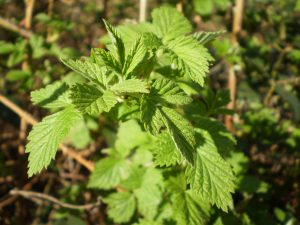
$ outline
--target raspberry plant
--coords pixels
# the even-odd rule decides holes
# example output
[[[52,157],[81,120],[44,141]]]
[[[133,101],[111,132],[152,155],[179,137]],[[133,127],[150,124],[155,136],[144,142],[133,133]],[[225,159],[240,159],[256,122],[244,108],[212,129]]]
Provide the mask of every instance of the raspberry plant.
[[[118,123],[118,131],[114,134],[103,130],[103,134],[107,141],[108,148],[104,150],[106,155],[98,160],[87,185],[90,188],[110,191],[102,200],[108,205],[108,215],[115,223],[162,224],[169,222],[183,225],[204,224],[214,205],[226,212],[233,206],[232,196],[235,186],[235,179],[230,164],[225,160],[229,152],[234,148],[235,140],[218,121],[212,118],[213,115],[228,113],[224,108],[229,100],[227,92],[218,92],[215,96],[207,84],[207,74],[213,58],[204,46],[223,32],[202,32],[191,34],[192,27],[188,20],[173,8],[162,7],[152,12],[152,23],[114,27],[104,20],[108,33],[107,50],[95,48],[91,50],[91,55],[81,60],[62,58],[62,62],[71,69],[81,75],[85,81],[70,85],[63,80],[51,84],[42,89],[32,92],[31,96],[34,104],[56,112],[46,117],[38,124],[34,126],[28,138],[29,142],[26,147],[26,151],[29,155],[29,164],[28,175],[32,176],[48,166],[55,157],[58,147],[73,126],[89,117],[96,118],[100,115],[112,124]]]

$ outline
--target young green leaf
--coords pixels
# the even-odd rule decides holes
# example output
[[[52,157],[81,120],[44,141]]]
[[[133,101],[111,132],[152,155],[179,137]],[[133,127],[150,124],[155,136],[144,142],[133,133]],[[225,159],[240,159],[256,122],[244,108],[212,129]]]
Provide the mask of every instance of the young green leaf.
[[[147,96],[142,99],[140,110],[141,110],[141,120],[146,130],[148,130],[151,134],[156,135],[158,134],[163,126],[162,115],[158,107],[156,102],[152,100]]]
[[[194,39],[195,38],[199,43],[199,44],[204,45],[212,41],[223,34],[227,32],[225,31],[210,32],[200,31],[202,32],[197,32],[192,35]]]
[[[162,188],[160,187],[163,182],[163,178],[160,172],[156,169],[152,168],[148,168],[145,173],[142,179],[142,183],[140,187],[135,190],[134,191],[134,195],[136,196],[138,205],[138,210],[145,218],[150,219],[154,219],[157,213],[158,207],[162,200]]]
[[[119,63],[111,53],[112,52],[106,51],[103,49],[98,49],[97,53],[99,57],[101,57],[102,60],[106,67],[111,70],[114,71],[119,74],[122,74],[122,64]]]
[[[99,160],[96,165],[94,170],[91,175],[89,179],[88,187],[93,188],[104,189],[108,189],[116,187],[120,182],[128,176],[128,172],[129,168],[124,159],[120,157],[121,158],[111,157],[113,156],[103,159]]]
[[[29,164],[28,175],[31,176],[41,171],[42,169],[47,167],[55,156],[57,150],[60,143],[65,137],[68,133],[70,129],[76,122],[80,120],[81,116],[73,107],[68,107],[61,111],[46,117],[39,123],[33,126],[33,128],[28,137],[29,142],[26,146],[26,153],[29,153]]]
[[[214,204],[219,208],[220,208],[227,213],[228,209],[233,207],[233,203],[231,195],[234,191],[235,187],[234,182],[235,179],[231,168],[229,163],[224,160],[219,153],[212,136],[207,131],[203,129],[195,128],[196,133],[198,142],[197,153],[195,160],[194,167],[189,164],[186,172],[187,178],[193,190],[199,193],[202,198]]]
[[[46,108],[61,108],[69,106],[71,103],[71,101],[69,97],[69,88],[67,84],[61,81],[58,81],[48,85],[44,88],[31,92],[31,101],[36,105]]]
[[[143,167],[137,166],[139,165],[135,165],[130,168],[130,173],[127,179],[123,180],[122,181],[120,184],[121,187],[129,191],[133,191],[141,186],[146,169]]]
[[[32,77],[32,72],[29,70],[18,70],[13,69],[9,70],[6,74],[6,76],[5,76],[8,81],[13,82],[20,81],[22,80],[24,82]]]
[[[151,98],[156,100],[158,102],[164,102],[172,104],[183,105],[188,104],[192,102],[192,98],[185,94],[173,81],[165,79],[158,79],[153,83],[152,88]]]
[[[212,13],[214,9],[214,3],[217,1],[213,0],[193,0],[194,7],[195,11],[201,15],[202,16],[207,16],[211,14],[212,14]]]
[[[138,223],[134,223],[133,225],[161,225],[162,224],[161,221],[148,220],[144,219],[139,219]]]
[[[228,132],[228,131],[225,126],[221,123],[214,119],[202,117],[199,117],[197,121],[197,127],[207,131],[210,135],[218,151],[222,156],[226,156],[235,149],[236,141],[232,134]]]
[[[133,46],[130,50],[126,58],[126,61],[125,61],[122,74],[124,74],[127,78],[131,72],[132,73],[145,57],[146,55],[146,50],[143,44],[141,37],[139,37],[136,41]]]
[[[77,149],[83,149],[88,147],[92,140],[92,137],[91,137],[89,128],[87,122],[83,118],[77,122],[70,130],[68,135],[67,136],[64,140],[65,143],[67,144],[71,144]]]
[[[110,90],[114,92],[123,93],[149,93],[149,89],[148,84],[144,81],[137,79],[132,78],[134,79],[125,80],[115,84],[110,87]]]
[[[145,22],[141,22],[143,23],[133,24],[128,23],[130,24],[121,25],[117,27],[120,35],[123,41],[125,46],[131,46],[137,38],[141,36],[143,34],[148,32],[152,33],[154,30],[153,26],[151,23]]]
[[[61,58],[61,61],[67,66],[74,71],[80,74],[85,78],[96,84],[103,86],[107,86],[107,70],[105,67],[101,67],[98,65],[94,63],[87,61],[74,60],[70,59]]]
[[[175,9],[173,8],[164,6],[157,9],[153,10],[152,14],[153,24],[155,28],[156,34],[166,42],[179,36],[184,35],[190,32],[191,32],[192,28],[191,25],[187,19],[180,13]]]
[[[118,62],[121,64],[119,65],[123,65],[125,61],[125,49],[124,44],[116,28],[115,28],[110,24],[107,21],[103,20],[107,31],[111,39],[111,42],[113,46],[117,56]]]
[[[0,41],[0,55],[8,54],[14,51],[14,45],[11,43],[3,41]]]
[[[204,222],[208,219],[209,211],[209,204],[202,199],[199,194],[191,190],[186,190],[187,183],[184,174],[180,173],[175,177],[170,177],[167,181],[167,187],[171,192],[171,196],[173,215],[178,223],[184,225],[196,225],[207,224]]]
[[[144,33],[142,36],[143,45],[147,48],[145,49],[157,49],[161,47],[163,45],[162,40],[153,33],[147,32],[148,33]]]
[[[129,222],[135,211],[136,207],[136,202],[134,197],[135,196],[128,192],[118,192],[116,193],[110,194],[109,196],[104,199],[104,203],[108,204],[108,216],[116,223],[124,223]]]
[[[178,68],[182,73],[188,75],[191,79],[197,83],[202,86],[204,85],[204,79],[209,71],[209,62],[213,60],[211,56],[208,52],[206,48],[199,44],[194,38],[190,37],[180,36],[173,40],[168,43],[167,45],[171,53],[173,62]]]
[[[136,120],[128,120],[128,121],[121,123],[118,130],[117,135],[117,139],[115,143],[115,147],[118,151],[120,153],[128,152],[136,147],[137,147],[146,143],[149,141],[149,135],[145,132],[143,132],[140,126]]]
[[[97,115],[103,112],[103,111],[108,112],[117,102],[116,96],[110,91],[104,91],[103,93],[98,89],[94,86],[85,84],[77,84],[71,88],[71,98],[73,103],[82,113],[86,113],[94,115],[96,114]]]
[[[174,165],[178,163],[182,160],[182,156],[181,155],[168,132],[162,132],[162,133],[158,135],[153,149],[152,148],[153,155],[154,153],[155,164],[161,166],[170,166]]]
[[[207,210],[203,207],[203,200],[194,192],[190,190],[189,191],[185,191],[180,193],[177,193],[172,196],[173,209],[174,215],[179,225],[202,225],[206,224],[206,220],[208,219],[208,214]]]
[[[173,109],[168,108],[163,106],[160,110],[163,120],[164,124],[167,128],[169,133],[175,144],[177,148],[187,160],[191,163],[193,163],[194,153],[194,147],[196,142],[195,139],[194,134],[194,130],[193,128],[186,119],[185,119]]]
[[[159,109],[160,109],[161,105],[172,104],[176,104],[181,105],[189,103],[192,99],[188,96],[173,82],[166,79],[156,79],[152,86],[149,96],[145,96],[141,103],[141,119],[143,122],[146,129],[155,135],[159,133],[160,129],[164,126],[162,115]]]

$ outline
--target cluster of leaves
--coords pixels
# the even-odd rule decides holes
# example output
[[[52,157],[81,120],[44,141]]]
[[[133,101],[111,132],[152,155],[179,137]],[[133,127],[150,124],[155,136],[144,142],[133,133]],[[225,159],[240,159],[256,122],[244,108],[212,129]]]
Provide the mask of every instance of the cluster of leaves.
[[[58,146],[65,138],[72,127],[90,116],[103,116],[113,121],[119,121],[119,128],[116,135],[109,135],[110,131],[104,132],[109,146],[106,152],[107,156],[99,160],[89,179],[88,187],[113,191],[103,199],[108,206],[108,215],[116,223],[136,222],[138,224],[161,224],[169,222],[180,224],[202,224],[208,219],[212,204],[226,212],[233,207],[232,194],[235,188],[235,179],[230,163],[226,160],[235,143],[233,136],[217,121],[208,116],[212,114],[229,113],[224,108],[229,99],[227,93],[221,92],[215,95],[209,90],[206,94],[201,91],[205,83],[212,57],[204,45],[222,33],[203,32],[190,35],[192,28],[188,20],[173,8],[161,7],[152,11],[152,23],[114,27],[104,20],[108,34],[107,49],[92,49],[90,57],[86,57],[82,60],[62,58],[62,62],[71,69],[82,76],[86,80],[70,84],[63,81],[59,81],[31,93],[32,103],[58,112],[44,118],[39,124],[35,125],[29,135],[26,150],[29,155],[29,176],[36,174],[49,165],[56,154]]]
[[[61,49],[55,42],[47,43],[44,37],[39,35],[33,35],[29,40],[29,41],[23,38],[20,38],[14,43],[4,41],[0,41],[0,57],[1,63],[3,60],[3,65],[0,69],[3,73],[7,72],[5,77],[7,82],[14,83],[19,82],[19,88],[23,91],[32,90],[34,85],[34,81],[38,78],[45,84],[51,82],[52,78],[50,75],[55,73],[57,71],[51,66],[51,62],[49,59],[52,57],[58,57],[62,55],[69,56],[76,52],[69,48]],[[25,62],[30,62],[30,65],[24,68],[20,68],[20,65]],[[38,62],[43,59],[44,63],[40,64]]]
[[[3,40],[0,41],[0,72],[4,75],[0,79],[0,85],[1,89],[8,92],[15,87],[19,91],[23,92],[30,91],[36,88],[37,83],[48,84],[54,80],[56,74],[60,73],[64,68],[57,63],[58,60],[54,60],[61,56],[72,57],[80,55],[75,48],[67,47],[63,48],[58,43],[62,33],[68,31],[72,28],[72,24],[64,21],[55,14],[51,17],[45,14],[41,13],[34,16],[32,20],[38,24],[39,30],[38,32],[29,32],[25,37],[12,35],[11,33],[3,34]]]
[[[237,90],[237,114],[236,133],[238,137],[239,148],[247,155],[249,163],[247,167],[243,161],[239,162],[245,168],[245,173],[240,174],[235,171],[240,182],[237,188],[237,195],[243,195],[236,202],[237,207],[247,201],[237,217],[242,218],[246,212],[252,224],[261,224],[267,220],[271,224],[296,224],[296,220],[299,209],[299,203],[290,199],[299,199],[299,188],[294,186],[298,181],[299,171],[299,164],[294,159],[299,158],[299,116],[299,82],[298,78],[299,70],[299,34],[297,22],[299,18],[299,1],[267,0],[263,1],[245,1],[243,20],[243,32],[239,38],[239,47],[233,48],[230,41],[217,39],[212,44],[216,54],[216,61],[222,62],[224,60],[228,63],[235,65],[236,73],[238,79]],[[213,24],[218,23],[218,16],[212,15],[206,19]],[[226,22],[221,24],[231,30],[231,21]],[[235,156],[231,162],[235,164],[242,158]],[[218,82],[222,83],[222,74],[218,73]],[[223,219],[224,224],[230,223]]]

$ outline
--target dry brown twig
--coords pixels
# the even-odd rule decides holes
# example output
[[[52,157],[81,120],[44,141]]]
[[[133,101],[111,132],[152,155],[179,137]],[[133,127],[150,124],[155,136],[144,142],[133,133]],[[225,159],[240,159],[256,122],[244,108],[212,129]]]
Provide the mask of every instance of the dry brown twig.
[[[23,110],[18,106],[12,102],[4,96],[0,94],[0,102],[1,102],[17,114],[23,119],[27,121],[29,124],[34,125],[38,123],[39,122],[28,113]],[[89,161],[84,158],[77,152],[73,149],[64,145],[65,144],[60,144],[59,147],[62,151],[65,154],[73,158],[85,167],[90,171],[92,171],[94,168],[94,163]]]
[[[34,34],[30,31],[22,28],[12,22],[8,20],[3,18],[0,15],[0,26],[4,28],[5,29],[12,31],[19,34],[20,35],[26,38],[31,38],[33,35]]]
[[[31,25],[32,17],[35,1],[36,0],[25,0],[25,6],[26,4],[25,13],[25,26],[26,30],[30,30],[31,29]],[[27,121],[21,118],[20,128],[19,137],[20,144],[18,148],[18,150],[20,154],[24,154],[25,150],[24,146],[22,143],[25,139],[26,137]],[[25,58],[23,62],[22,63],[22,70],[28,70],[29,68],[29,55],[27,54],[25,54]],[[27,44],[29,39],[27,36],[26,40]]]
[[[36,199],[50,202],[60,207],[79,210],[84,209],[88,210],[93,208],[96,207],[100,206],[101,202],[101,198],[98,198],[97,202],[89,204],[81,205],[76,205],[68,203],[63,202],[58,199],[46,194],[37,192],[20,190],[11,190],[10,193],[11,195],[20,196],[21,196],[30,200],[35,201]]]
[[[300,77],[296,77],[292,78],[289,78],[281,80],[275,81],[279,84],[283,84],[281,85],[286,84],[300,84]]]
[[[177,10],[178,11],[182,13],[183,11],[183,0],[178,0],[180,1],[176,4],[176,8]]]
[[[19,135],[20,143],[18,149],[19,154],[22,155],[25,153],[25,149],[23,143],[26,138],[27,123],[25,119],[21,118],[20,125],[20,130]]]
[[[234,46],[238,45],[238,35],[242,28],[243,9],[244,7],[244,0],[235,0],[235,5],[233,9],[233,25],[231,38],[231,42]],[[230,93],[231,101],[228,105],[227,108],[231,110],[235,109],[236,91],[237,81],[235,71],[235,67],[233,64],[229,64],[231,65],[228,65],[228,86]],[[225,124],[228,130],[233,131],[232,119],[232,115],[226,115],[225,118]]]
[[[31,25],[33,10],[35,2],[35,0],[25,0],[26,5],[25,14],[25,27],[27,30],[31,29]]]
[[[49,194],[50,191],[54,183],[55,179],[55,177],[53,176],[49,176],[47,183],[45,186],[43,191],[45,194]],[[44,208],[40,205],[36,210],[35,214],[35,218],[32,223],[31,225],[35,225],[40,224],[40,219],[43,209]]]
[[[140,0],[139,13],[139,22],[145,22],[146,20],[147,3],[147,0]]]
[[[17,196],[11,196],[7,195],[10,196],[4,199],[4,200],[0,202],[0,212],[5,206],[9,205],[17,199]],[[35,183],[39,180],[39,175],[34,177],[30,180],[30,182],[26,184],[22,187],[22,190],[30,190]]]

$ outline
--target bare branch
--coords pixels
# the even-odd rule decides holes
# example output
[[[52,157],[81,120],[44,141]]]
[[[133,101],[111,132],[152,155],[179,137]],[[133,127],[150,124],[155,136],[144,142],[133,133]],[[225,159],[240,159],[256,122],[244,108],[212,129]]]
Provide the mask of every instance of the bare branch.
[[[33,34],[32,32],[25,29],[21,28],[17,25],[13,23],[8,20],[5,19],[0,16],[0,26],[6,29],[17,33],[26,38],[31,38]]]
[[[86,209],[88,210],[98,206],[100,206],[101,202],[100,203],[101,198],[98,198],[97,202],[89,204],[81,205],[76,205],[68,203],[63,202],[49,195],[42,193],[30,191],[16,190],[11,190],[10,193],[12,195],[18,195],[33,201],[35,201],[35,199],[38,199],[50,202],[57,205],[61,207],[72,209],[76,209],[78,210],[82,209]]]
[[[231,42],[234,46],[238,45],[238,35],[242,28],[243,9],[244,7],[244,0],[235,0],[235,5],[233,8],[233,20],[232,25],[233,23],[231,38]],[[230,64],[228,67],[228,83],[227,81],[228,88],[230,92],[231,101],[228,105],[227,108],[231,110],[235,108],[236,95],[236,91],[237,81],[235,72],[234,65]],[[232,115],[226,115],[225,118],[225,124],[228,130],[233,131],[232,119]]]

